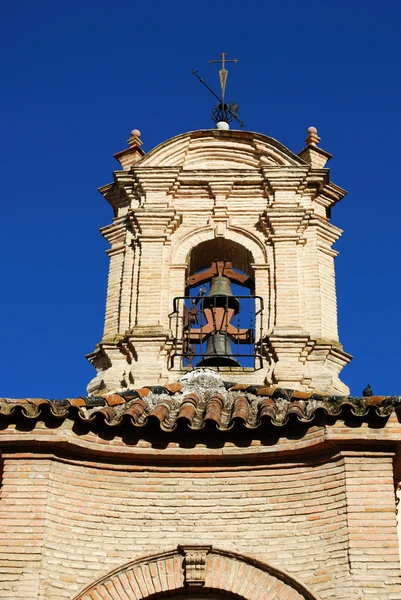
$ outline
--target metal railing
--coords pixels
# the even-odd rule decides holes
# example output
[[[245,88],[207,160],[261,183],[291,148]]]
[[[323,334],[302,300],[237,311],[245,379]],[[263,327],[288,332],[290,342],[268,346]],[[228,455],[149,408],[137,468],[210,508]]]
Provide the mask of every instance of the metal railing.
[[[263,299],[259,296],[217,296],[189,296],[175,297],[173,304],[173,311],[170,315],[170,326],[173,333],[173,350],[170,356],[169,368],[189,369],[195,367],[207,357],[209,366],[217,367],[228,366],[220,363],[231,362],[234,369],[255,370],[262,368]],[[218,344],[213,342],[218,339]]]

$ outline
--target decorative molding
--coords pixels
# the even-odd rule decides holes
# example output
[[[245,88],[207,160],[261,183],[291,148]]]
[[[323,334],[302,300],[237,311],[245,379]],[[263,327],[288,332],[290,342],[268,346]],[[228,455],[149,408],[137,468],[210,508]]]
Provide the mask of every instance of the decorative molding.
[[[166,241],[179,226],[182,221],[182,217],[176,210],[158,210],[141,208],[141,209],[129,211],[129,218],[132,228],[135,232],[139,241],[160,239]]]
[[[208,554],[212,549],[212,546],[201,546],[197,545],[181,546],[180,544],[179,549],[184,555],[184,582],[186,586],[201,587],[205,585],[206,571],[206,558]]]
[[[216,130],[204,130],[181,134],[164,142],[150,151],[140,162],[140,168],[161,168],[182,167],[186,170],[193,170],[216,169],[216,165],[224,164],[224,168],[236,169],[257,168],[266,165],[279,168],[283,166],[296,169],[304,169],[309,167],[304,161],[279,142],[265,135],[251,132],[231,130],[227,132]],[[226,149],[229,143],[229,150]]]
[[[225,237],[226,231],[230,224],[230,220],[229,216],[216,216],[212,215],[210,219],[210,224],[214,230],[214,237]]]
[[[227,199],[230,195],[234,185],[234,180],[221,180],[219,181],[208,181],[208,185],[211,195],[215,200],[222,199]]]

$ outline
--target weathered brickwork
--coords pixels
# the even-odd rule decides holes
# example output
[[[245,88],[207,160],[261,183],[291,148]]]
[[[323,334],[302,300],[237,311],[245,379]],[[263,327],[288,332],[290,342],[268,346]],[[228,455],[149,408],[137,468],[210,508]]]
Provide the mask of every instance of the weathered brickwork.
[[[117,391],[150,383],[164,385],[183,373],[178,366],[171,370],[172,336],[170,316],[174,297],[185,295],[186,278],[199,263],[194,257],[199,246],[209,256],[208,246],[215,248],[218,239],[221,256],[225,257],[224,244],[235,268],[244,269],[254,280],[256,293],[264,300],[265,314],[262,337],[257,339],[263,346],[263,368],[256,372],[231,369],[230,376],[251,383],[262,382],[302,390],[320,389],[325,392],[344,394],[349,390],[338,378],[339,371],[352,358],[343,351],[338,338],[333,245],[342,232],[328,221],[329,210],[346,192],[330,182],[327,169],[322,167],[330,156],[311,144],[306,153],[295,154],[271,138],[247,132],[210,130],[183,134],[160,145],[141,159],[133,139],[122,163],[124,170],[115,172],[115,183],[102,188],[101,192],[114,209],[115,217],[112,224],[101,230],[111,247],[104,336],[94,353],[88,356],[99,373],[87,389],[92,394]],[[127,161],[130,150],[135,156],[135,162]]]
[[[18,445],[12,453],[3,446],[4,471],[0,511],[1,538],[0,543],[0,598],[43,600],[72,599],[79,591],[114,569],[121,569],[126,563],[195,543],[250,557],[287,572],[312,590],[316,598],[401,599],[400,569],[395,511],[393,452],[329,449],[337,434],[341,440],[342,429],[340,424],[325,452],[319,451],[324,439],[318,435],[319,429],[299,442],[299,451],[294,455],[296,444],[283,441],[288,457],[264,445],[255,446],[253,455],[227,442],[225,452],[216,453],[209,437],[207,454],[199,444],[187,451],[181,445],[190,447],[190,436],[183,436],[181,444],[157,450],[157,442],[137,442],[131,449],[116,439],[118,450],[114,459],[95,441],[100,436],[85,434],[74,450],[66,441],[74,442],[72,430],[62,443],[65,451],[54,454],[18,451],[19,438],[41,440],[51,448],[57,439],[62,440],[57,430],[52,434],[44,425],[31,435],[18,433],[9,439]],[[86,454],[90,450],[101,454],[102,459]]]
[[[237,594],[249,600],[273,600],[279,598],[290,600],[316,600],[316,596],[307,587],[291,577],[263,563],[232,553],[217,551],[208,546],[190,546],[178,547],[178,551],[165,553],[144,560],[132,562],[89,587],[74,600],[94,600],[106,597],[112,600],[121,600],[128,597],[137,600],[168,591],[172,595],[176,591],[181,592],[185,585],[193,585],[193,598],[203,597],[198,592],[200,586],[210,590],[206,597],[215,597],[216,591]]]
[[[0,589],[0,598],[11,600],[22,598],[31,599],[39,598],[40,581],[46,523],[47,505],[49,494],[49,482],[51,466],[51,461],[47,459],[36,458],[32,455],[28,458],[22,457],[11,457],[4,461],[3,478],[0,499],[0,550],[1,554],[0,573],[1,584]]]
[[[393,455],[379,456],[369,453],[349,452],[344,456],[346,479],[346,492],[349,538],[349,554],[350,570],[357,588],[361,588],[366,596],[376,597],[377,591],[376,586],[371,581],[377,578],[382,579],[384,589],[390,594],[399,592],[400,565],[395,505]]]
[[[338,374],[351,357],[344,352],[338,340],[333,248],[342,231],[328,222],[331,208],[346,193],[330,182],[325,164],[331,155],[317,147],[317,131],[310,127],[305,147],[297,156],[271,138],[247,132],[215,131],[192,132],[165,142],[144,157],[138,131],[134,130],[127,149],[115,156],[124,170],[114,173],[115,183],[100,189],[115,211],[113,223],[101,231],[111,247],[104,337],[89,358],[98,371],[86,397],[55,400],[0,398],[0,600],[130,600],[231,598],[241,600],[401,600],[401,575],[395,492],[400,489],[401,397],[372,396],[352,399]],[[206,268],[222,252],[234,267],[254,278],[255,294],[263,298],[266,312],[262,332],[263,367],[258,371],[230,371],[221,377],[214,369],[202,368],[185,373],[168,369],[173,344],[170,317],[174,297],[184,295],[187,277]]]

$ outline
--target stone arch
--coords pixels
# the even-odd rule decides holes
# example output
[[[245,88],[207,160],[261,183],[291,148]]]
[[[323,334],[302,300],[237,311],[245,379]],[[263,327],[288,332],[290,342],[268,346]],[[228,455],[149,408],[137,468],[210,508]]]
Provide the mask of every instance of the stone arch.
[[[248,600],[277,600],[283,598],[287,600],[319,600],[318,596],[298,580],[292,576],[267,564],[248,557],[231,552],[220,551],[209,546],[179,546],[176,550],[132,561],[116,569],[88,586],[72,599],[75,600],[144,600],[153,597],[185,592],[193,593],[198,596],[205,592],[210,595],[213,591],[228,594]]]
[[[188,263],[188,258],[192,249],[199,245],[200,243],[215,239],[215,230],[209,227],[198,229],[188,233],[180,240],[179,240],[173,250],[172,259],[172,264],[181,264]],[[232,241],[245,247],[252,255],[254,263],[259,264],[266,264],[266,250],[262,242],[250,233],[240,228],[236,228],[228,227],[224,233],[224,238]]]

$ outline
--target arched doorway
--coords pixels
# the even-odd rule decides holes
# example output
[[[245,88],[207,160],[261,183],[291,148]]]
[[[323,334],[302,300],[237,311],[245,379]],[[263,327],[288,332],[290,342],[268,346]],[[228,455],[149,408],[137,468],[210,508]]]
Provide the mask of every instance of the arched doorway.
[[[180,546],[175,550],[157,555],[136,560],[122,566],[91,584],[74,597],[73,600],[142,600],[158,597],[179,597],[194,600],[210,599],[226,597],[239,598],[246,600],[319,600],[318,596],[294,577],[267,564],[235,553],[221,551],[205,546]]]

